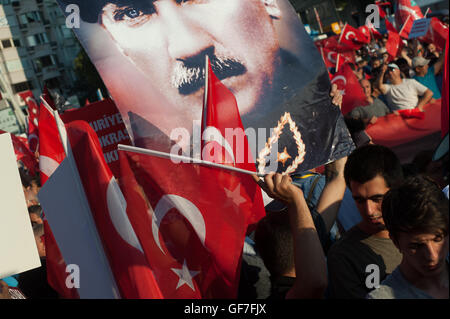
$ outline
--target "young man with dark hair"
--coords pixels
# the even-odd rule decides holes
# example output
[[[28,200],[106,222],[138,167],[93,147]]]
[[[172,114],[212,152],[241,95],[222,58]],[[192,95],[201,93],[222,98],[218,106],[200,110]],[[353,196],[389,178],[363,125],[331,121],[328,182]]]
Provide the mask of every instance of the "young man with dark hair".
[[[381,203],[386,192],[404,179],[401,165],[395,154],[387,148],[379,145],[365,145],[355,150],[349,157],[344,170],[344,176],[362,218],[361,222],[346,232],[341,239],[332,246],[327,257],[329,280],[328,296],[332,298],[364,298],[372,288],[366,285],[366,278],[371,273],[366,271],[374,265],[378,266],[381,281],[397,267],[401,259],[401,255],[393,244],[385,227],[381,212]]]
[[[391,239],[395,245],[403,255],[400,265],[395,269],[393,273],[384,280],[379,288],[371,292],[367,297],[371,299],[429,299],[434,298],[449,299],[449,273],[446,258],[449,252],[449,239],[448,235],[449,221],[449,210],[448,200],[435,182],[427,177],[416,176],[409,179],[401,186],[391,189],[386,195],[382,205],[383,217]]]

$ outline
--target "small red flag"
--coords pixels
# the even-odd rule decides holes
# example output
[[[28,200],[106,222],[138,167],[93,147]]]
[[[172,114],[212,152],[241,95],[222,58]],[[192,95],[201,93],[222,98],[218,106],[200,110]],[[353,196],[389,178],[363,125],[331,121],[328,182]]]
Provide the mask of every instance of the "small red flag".
[[[366,97],[362,88],[358,80],[350,67],[348,63],[345,63],[337,73],[336,73],[331,81],[332,84],[336,84],[338,88],[343,96],[343,101],[341,110],[344,115],[351,111],[354,107],[367,105]]]

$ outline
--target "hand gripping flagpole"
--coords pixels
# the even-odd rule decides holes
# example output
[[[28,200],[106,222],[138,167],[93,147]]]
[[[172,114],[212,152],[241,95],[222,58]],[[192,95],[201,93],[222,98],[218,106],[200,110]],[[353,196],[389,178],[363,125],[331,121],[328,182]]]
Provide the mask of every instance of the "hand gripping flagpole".
[[[119,144],[118,146],[118,150],[127,151],[140,154],[149,155],[173,160],[178,160],[184,163],[198,164],[222,169],[249,175],[256,175],[259,177],[263,177],[266,175],[259,173],[250,171],[234,167],[211,162],[184,156],[177,155],[158,151],[145,149],[132,146]]]

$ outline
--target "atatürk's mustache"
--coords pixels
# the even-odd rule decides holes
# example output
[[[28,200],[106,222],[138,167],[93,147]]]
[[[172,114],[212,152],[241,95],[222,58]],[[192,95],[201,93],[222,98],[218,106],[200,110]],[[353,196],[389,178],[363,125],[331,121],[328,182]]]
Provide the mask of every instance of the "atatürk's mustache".
[[[174,69],[171,81],[174,88],[178,89],[179,93],[183,95],[188,95],[194,93],[204,86],[205,70],[205,56],[203,55],[188,61],[178,61]],[[215,75],[221,80],[226,78],[243,74],[247,71],[244,65],[239,61],[233,58],[225,57],[218,57],[215,55],[208,55],[209,57],[212,69]]]

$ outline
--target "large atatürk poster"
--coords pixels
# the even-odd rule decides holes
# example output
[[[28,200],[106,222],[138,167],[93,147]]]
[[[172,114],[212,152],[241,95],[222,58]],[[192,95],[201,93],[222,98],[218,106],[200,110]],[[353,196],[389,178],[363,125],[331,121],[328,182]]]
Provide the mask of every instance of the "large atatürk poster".
[[[307,170],[346,155],[354,148],[339,109],[331,103],[329,78],[321,57],[288,0],[132,0],[58,0],[63,8],[69,16],[74,4],[78,6],[82,22],[75,31],[106,84],[123,117],[128,130],[136,146],[169,152],[180,145],[185,155],[199,156],[195,144],[200,142],[200,127],[204,92],[205,56],[209,57],[214,72],[236,97],[240,113],[255,159],[260,158],[259,169],[286,171]]]

